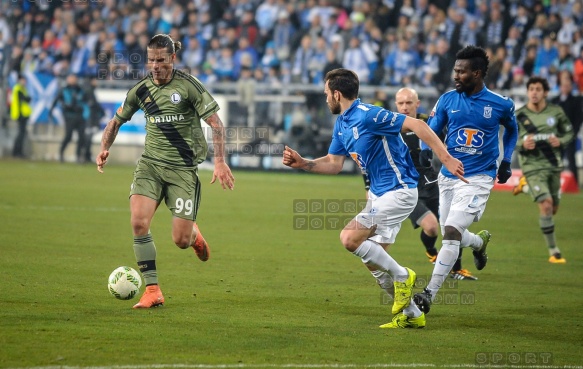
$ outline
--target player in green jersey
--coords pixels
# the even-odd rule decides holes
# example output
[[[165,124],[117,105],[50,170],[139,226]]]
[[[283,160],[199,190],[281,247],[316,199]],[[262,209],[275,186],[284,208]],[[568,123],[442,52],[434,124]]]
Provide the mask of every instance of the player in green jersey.
[[[181,49],[181,43],[164,34],[158,34],[151,39],[147,47],[147,61],[150,72],[129,91],[122,105],[104,129],[101,145],[101,152],[96,156],[97,171],[102,172],[110,153],[110,149],[122,124],[128,121],[140,109],[144,111],[146,120],[146,137],[144,151],[136,167],[130,193],[131,226],[133,231],[135,256],[146,285],[146,291],[134,308],[148,308],[163,305],[164,298],[158,284],[156,264],[156,249],[150,230],[150,225],[157,208],[163,200],[172,213],[172,240],[181,249],[193,247],[197,255],[203,262],[209,258],[209,247],[195,224],[200,198],[200,184],[196,168],[207,156],[207,145],[201,123],[201,118],[212,128],[214,159],[214,169],[211,184],[218,180],[224,189],[234,189],[234,178],[225,160],[224,126],[217,113],[219,105],[197,78],[173,68],[176,52]]]
[[[519,127],[519,137],[516,148],[518,152],[519,161],[524,175],[523,183],[517,187],[527,188],[524,183],[528,184],[528,191],[539,207],[539,223],[550,253],[549,263],[566,263],[556,243],[554,222],[553,217],[558,211],[560,198],[560,174],[563,169],[562,150],[573,138],[572,125],[561,107],[547,102],[547,96],[550,89],[548,81],[544,78],[534,76],[527,81],[527,93],[528,101],[526,105],[516,111],[516,115]]]

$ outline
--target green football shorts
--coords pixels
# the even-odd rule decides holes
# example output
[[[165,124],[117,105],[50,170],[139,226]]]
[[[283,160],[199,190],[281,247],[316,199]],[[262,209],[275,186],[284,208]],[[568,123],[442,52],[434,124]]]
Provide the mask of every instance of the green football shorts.
[[[526,174],[525,175],[529,188],[529,192],[534,201],[538,202],[552,196],[554,205],[558,207],[560,200],[560,174],[562,173],[552,170],[537,170],[537,171]]]
[[[182,168],[165,166],[142,158],[140,159],[134,172],[134,176],[130,191],[130,196],[136,194],[142,195],[153,199],[159,203],[163,200],[174,216],[181,218],[195,221],[200,201],[201,186],[197,173],[197,167]]]

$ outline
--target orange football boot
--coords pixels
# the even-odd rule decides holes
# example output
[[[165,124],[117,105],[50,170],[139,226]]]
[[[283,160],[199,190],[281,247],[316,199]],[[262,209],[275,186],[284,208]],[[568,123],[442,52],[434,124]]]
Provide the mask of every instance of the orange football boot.
[[[139,302],[132,307],[135,309],[150,308],[164,305],[164,298],[160,289],[158,285],[150,285],[145,287],[146,289]]]
[[[202,234],[199,229],[196,223],[194,223],[193,228],[196,233],[196,237],[194,242],[192,246],[197,256],[201,261],[206,262],[210,257],[210,250],[208,245]]]

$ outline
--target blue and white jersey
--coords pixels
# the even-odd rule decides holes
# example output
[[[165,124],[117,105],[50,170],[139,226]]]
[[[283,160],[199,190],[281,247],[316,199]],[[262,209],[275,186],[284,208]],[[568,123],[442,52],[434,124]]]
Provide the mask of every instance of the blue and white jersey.
[[[417,187],[418,174],[410,156],[409,151],[400,134],[401,129],[406,116],[373,105],[361,103],[358,98],[344,113],[338,116],[334,128],[332,141],[329,150],[329,154],[350,156],[357,164],[363,173],[368,175],[370,182],[370,191],[377,196],[381,196],[389,191]]]
[[[505,126],[503,139],[504,147],[504,160],[510,161],[517,139],[518,130],[514,112],[515,108],[514,103],[510,98],[494,93],[485,87],[479,92],[470,96],[465,93],[459,93],[454,90],[445,93],[439,98],[430,115],[428,122],[433,131],[437,133],[447,129],[445,142],[448,152],[464,164],[465,177],[474,175],[485,174],[495,178],[498,165],[497,160],[499,156],[499,125]],[[446,177],[456,178],[442,165],[441,173]]]

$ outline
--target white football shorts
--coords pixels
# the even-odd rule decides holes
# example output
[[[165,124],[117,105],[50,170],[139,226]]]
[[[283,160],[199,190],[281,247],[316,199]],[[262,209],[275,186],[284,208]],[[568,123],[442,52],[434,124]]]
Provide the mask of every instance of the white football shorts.
[[[417,188],[411,189],[402,189],[390,191],[379,197],[369,192],[366,206],[360,213],[355,216],[355,220],[368,228],[370,228],[376,225],[376,236],[371,237],[372,240],[379,243],[394,243],[397,235],[401,227],[402,222],[406,220],[417,204],[418,194]]]
[[[462,233],[466,229],[474,222],[478,221],[484,213],[489,196],[494,184],[494,178],[487,175],[477,175],[465,178],[470,182],[466,183],[456,178],[454,179],[446,177],[440,173],[438,177],[439,189],[440,196],[439,200],[440,222],[442,234],[445,226],[452,226]]]

